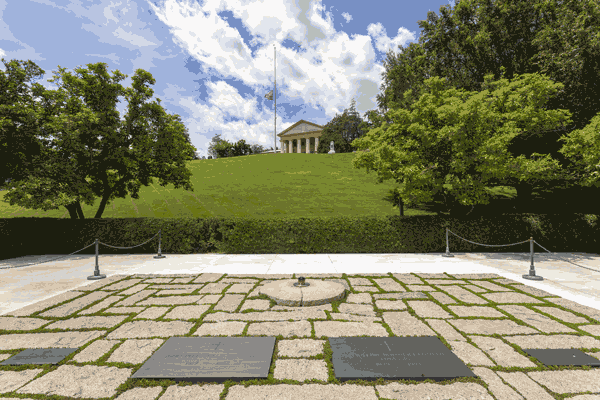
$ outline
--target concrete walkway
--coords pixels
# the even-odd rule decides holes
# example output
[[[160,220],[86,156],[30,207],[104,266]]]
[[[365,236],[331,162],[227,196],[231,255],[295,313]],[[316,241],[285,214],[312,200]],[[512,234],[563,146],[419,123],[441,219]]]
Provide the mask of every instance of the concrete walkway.
[[[535,274],[545,278],[541,281],[523,279],[522,275],[530,273],[530,253],[454,253],[452,258],[441,257],[443,253],[412,254],[191,254],[164,254],[166,258],[154,259],[155,254],[117,255],[99,255],[99,271],[108,277],[118,274],[191,274],[213,272],[232,274],[331,273],[357,274],[362,273],[408,273],[415,272],[438,273],[496,273],[502,276],[596,309],[600,310],[600,255],[587,253],[534,253]],[[86,277],[94,275],[95,255],[75,255],[51,261],[66,255],[33,255],[0,261],[0,316],[13,311],[94,282]]]

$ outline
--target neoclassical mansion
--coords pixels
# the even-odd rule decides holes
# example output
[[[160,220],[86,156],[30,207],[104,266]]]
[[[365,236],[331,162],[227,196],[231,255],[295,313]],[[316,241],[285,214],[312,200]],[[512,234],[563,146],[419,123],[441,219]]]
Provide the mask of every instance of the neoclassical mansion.
[[[293,148],[292,146],[293,140],[297,140],[296,152],[300,154],[303,147],[305,153],[315,153],[319,143],[319,138],[322,132],[323,126],[303,120],[301,120],[277,135],[280,139],[281,148],[283,153],[293,153]]]

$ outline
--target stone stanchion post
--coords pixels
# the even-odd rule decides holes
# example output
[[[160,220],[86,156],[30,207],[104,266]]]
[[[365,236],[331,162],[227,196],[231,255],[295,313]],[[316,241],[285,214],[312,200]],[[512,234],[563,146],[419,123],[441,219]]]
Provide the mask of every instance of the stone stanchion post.
[[[99,251],[99,239],[96,239],[95,244],[95,266],[94,275],[90,276],[88,276],[87,280],[96,280],[104,278],[106,278],[106,275],[102,274],[100,274],[98,261]]]

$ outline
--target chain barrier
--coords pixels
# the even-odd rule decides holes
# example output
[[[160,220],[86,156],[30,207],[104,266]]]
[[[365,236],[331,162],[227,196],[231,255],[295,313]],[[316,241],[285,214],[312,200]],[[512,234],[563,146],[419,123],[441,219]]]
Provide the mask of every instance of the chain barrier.
[[[101,275],[99,269],[98,259],[99,253],[99,243],[109,247],[119,249],[129,249],[141,246],[149,242],[158,236],[159,238],[158,255],[153,258],[160,259],[165,258],[161,252],[161,236],[162,229],[158,231],[159,232],[147,241],[141,244],[133,246],[127,247],[120,247],[109,245],[100,241],[96,238],[95,242],[73,253],[51,260],[11,267],[0,267],[0,269],[7,269],[23,267],[45,263],[55,261],[70,256],[79,252],[86,249],[95,244],[96,247],[95,252],[95,266],[94,275],[88,276],[88,280],[92,280],[105,278],[107,275]]]

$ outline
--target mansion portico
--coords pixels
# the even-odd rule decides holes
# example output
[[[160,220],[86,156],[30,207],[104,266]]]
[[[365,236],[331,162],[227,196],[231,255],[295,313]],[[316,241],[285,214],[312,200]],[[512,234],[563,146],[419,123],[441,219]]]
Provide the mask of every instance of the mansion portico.
[[[280,139],[281,148],[283,153],[290,153],[294,152],[299,153],[303,152],[308,153],[315,153],[319,143],[319,138],[322,132],[323,126],[312,123],[304,120],[301,120],[277,135]]]

